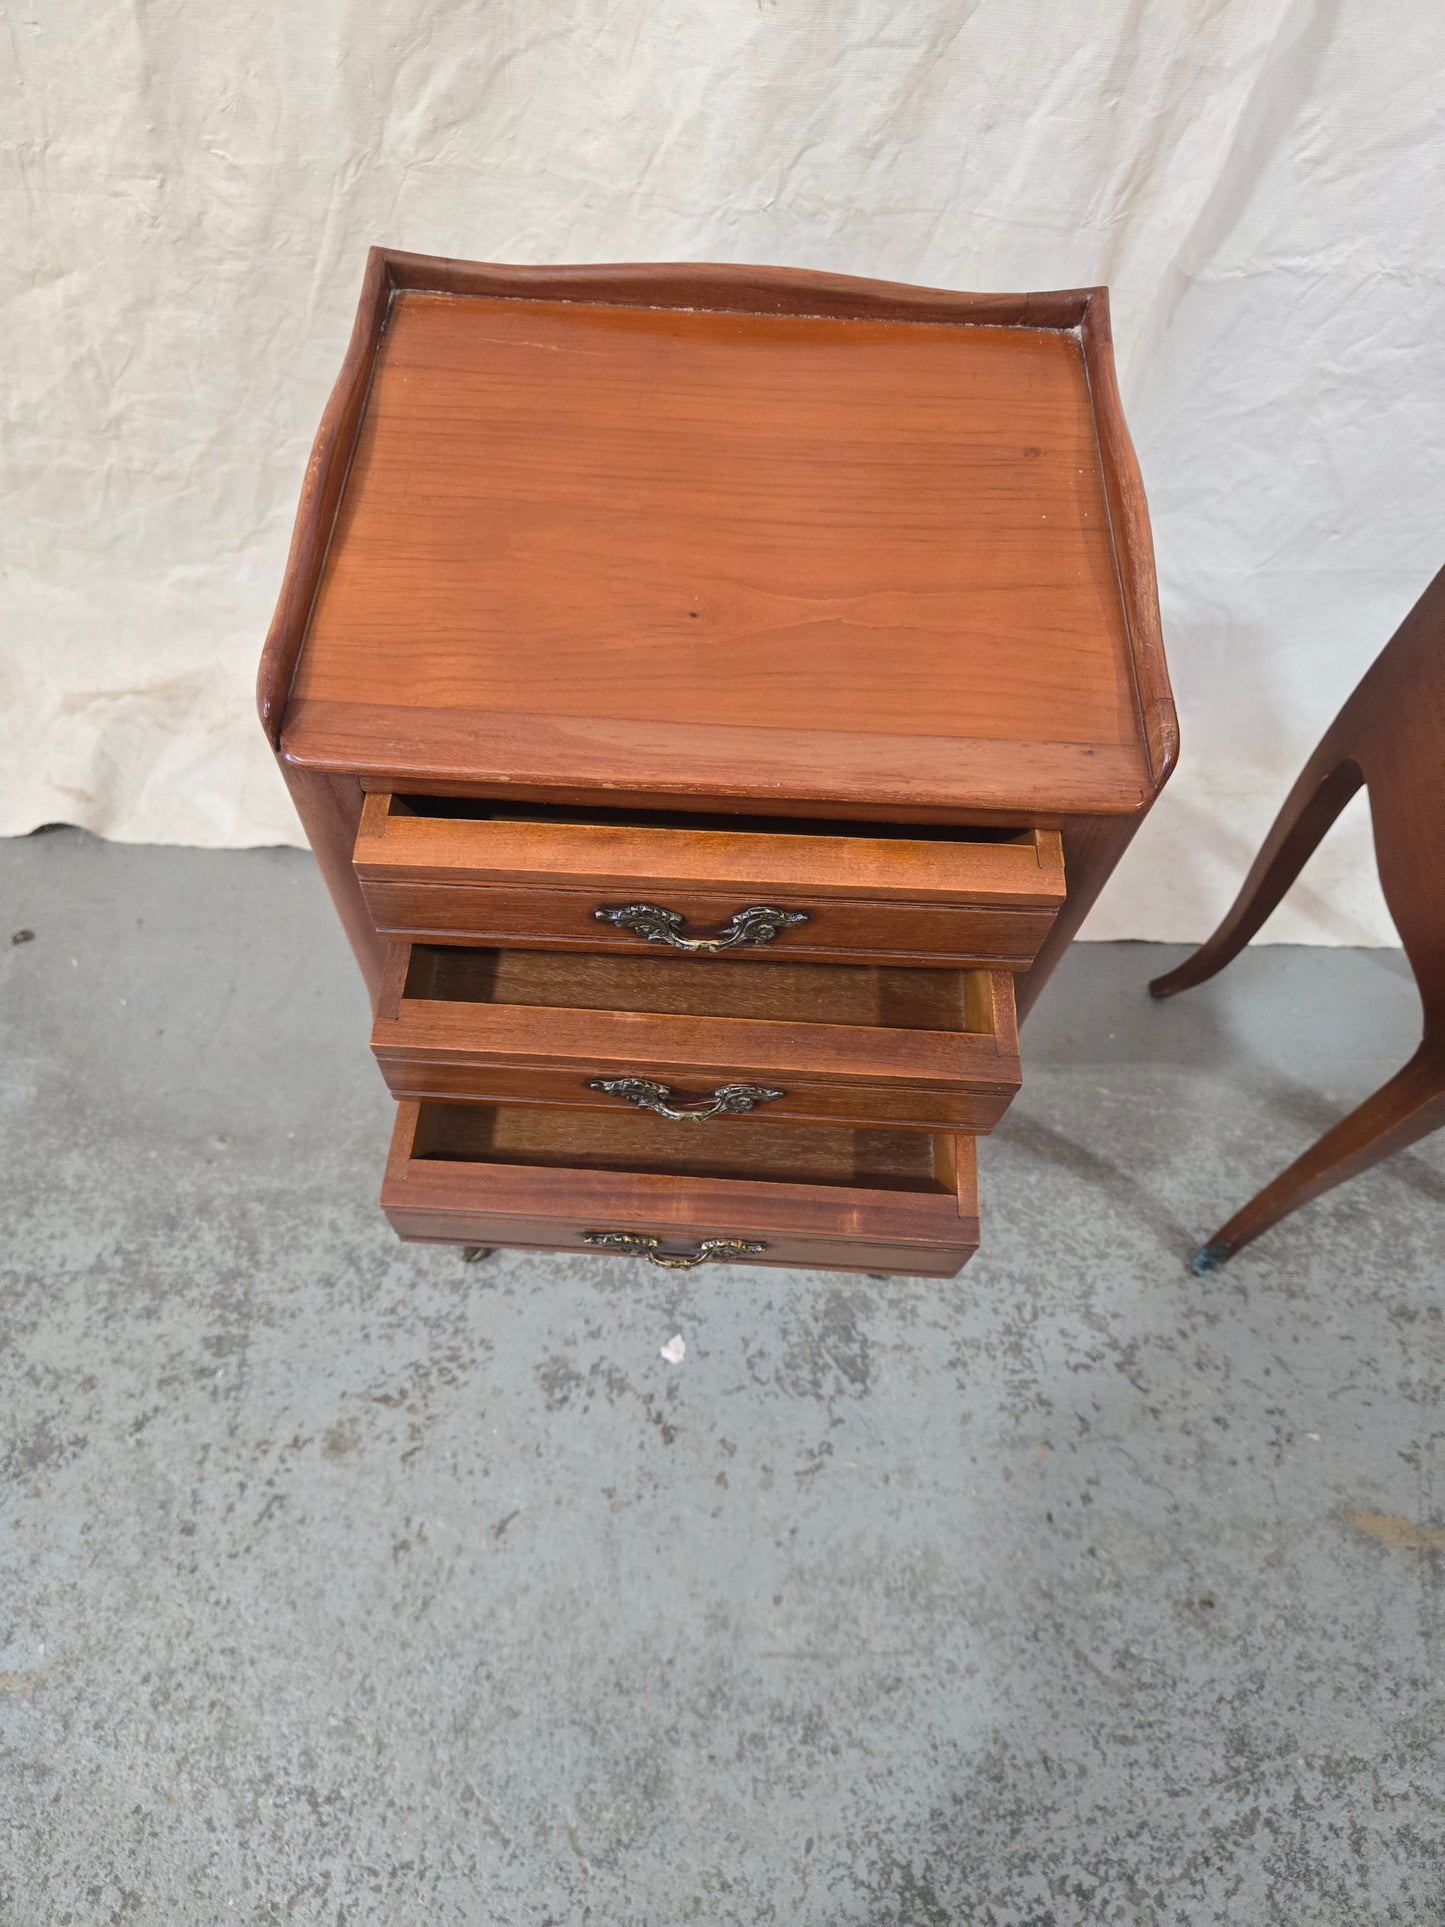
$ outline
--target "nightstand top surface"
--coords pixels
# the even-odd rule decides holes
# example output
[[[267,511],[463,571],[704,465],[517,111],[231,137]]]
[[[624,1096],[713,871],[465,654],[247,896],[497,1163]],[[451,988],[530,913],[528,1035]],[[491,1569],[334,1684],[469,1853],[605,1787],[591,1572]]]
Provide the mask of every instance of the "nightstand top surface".
[[[286,707],[282,751],[302,765],[538,794],[565,791],[935,810],[1138,809],[1157,788],[1142,715],[1130,603],[1080,328],[748,311],[394,288]]]

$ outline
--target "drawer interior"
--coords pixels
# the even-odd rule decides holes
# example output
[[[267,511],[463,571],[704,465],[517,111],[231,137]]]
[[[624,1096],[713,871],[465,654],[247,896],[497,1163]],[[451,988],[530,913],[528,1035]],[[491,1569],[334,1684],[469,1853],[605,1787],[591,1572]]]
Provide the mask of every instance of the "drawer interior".
[[[641,954],[629,956],[415,944],[411,948],[403,995],[412,1000],[604,1010],[952,1032],[990,1032],[992,1007],[986,973],[971,970],[755,961],[743,973],[713,958]]]
[[[563,1167],[929,1193],[956,1191],[955,1142],[949,1133],[775,1122],[763,1118],[729,1119],[715,1126],[678,1125],[642,1112],[599,1113],[574,1108],[421,1101],[411,1151],[411,1160]]]
[[[479,822],[548,824],[817,837],[843,837],[941,843],[1034,844],[1038,832],[1014,826],[963,825],[808,818],[773,815],[558,805],[456,796],[390,793],[386,811],[392,818],[413,817]]]

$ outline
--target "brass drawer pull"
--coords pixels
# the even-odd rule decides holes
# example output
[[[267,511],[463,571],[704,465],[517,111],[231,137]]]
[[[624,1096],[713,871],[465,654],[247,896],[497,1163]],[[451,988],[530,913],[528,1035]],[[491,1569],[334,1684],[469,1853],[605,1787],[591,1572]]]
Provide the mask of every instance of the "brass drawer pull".
[[[720,1115],[747,1113],[757,1105],[778,1099],[786,1094],[782,1089],[744,1083],[724,1085],[715,1089],[709,1098],[695,1106],[674,1107],[670,1101],[674,1093],[669,1085],[638,1077],[625,1077],[613,1079],[599,1078],[587,1080],[590,1089],[617,1097],[671,1121],[701,1122]]]
[[[653,1235],[622,1232],[589,1232],[582,1233],[583,1242],[596,1247],[645,1257],[649,1263],[659,1268],[684,1270],[695,1268],[712,1260],[720,1260],[737,1255],[761,1253],[767,1249],[766,1243],[734,1238],[713,1238],[700,1240],[696,1253],[665,1253],[660,1250],[661,1239]]]
[[[594,909],[595,919],[635,933],[651,943],[662,943],[687,952],[716,953],[741,944],[771,942],[783,930],[807,921],[809,913],[757,904],[736,911],[713,937],[689,937],[682,934],[687,919],[680,913],[647,902]]]

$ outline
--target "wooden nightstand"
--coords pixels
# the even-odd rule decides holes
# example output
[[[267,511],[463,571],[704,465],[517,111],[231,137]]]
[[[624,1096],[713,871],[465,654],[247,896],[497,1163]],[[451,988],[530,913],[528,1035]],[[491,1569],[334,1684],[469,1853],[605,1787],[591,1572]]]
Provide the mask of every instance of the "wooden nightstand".
[[[381,1202],[401,1236],[467,1244],[630,1251],[678,1267],[708,1259],[949,1275],[977,1248],[975,1149],[1020,1084],[1016,1027],[1168,775],[1177,750],[1144,502],[1114,383],[1105,291],[981,297],[787,270],[716,266],[494,267],[373,250],[349,351],[314,448],[258,688],[262,719],[374,998],[373,1048],[399,1109]]]

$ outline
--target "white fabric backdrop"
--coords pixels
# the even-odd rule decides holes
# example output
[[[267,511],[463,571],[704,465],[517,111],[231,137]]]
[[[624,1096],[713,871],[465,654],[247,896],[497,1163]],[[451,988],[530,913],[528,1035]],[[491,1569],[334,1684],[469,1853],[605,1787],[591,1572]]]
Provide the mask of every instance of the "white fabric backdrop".
[[[4,124],[3,370],[10,422],[0,483],[7,568],[0,650],[0,833],[66,820],[118,839],[227,845],[301,840],[253,714],[251,690],[309,441],[343,351],[368,243],[514,262],[687,258],[794,264],[981,290],[1111,284],[1124,393],[1153,511],[1168,643],[1186,746],[1179,772],[1089,926],[1089,935],[1197,939],[1211,926],[1304,754],[1445,553],[1445,311],[1438,223],[1445,200],[1445,11],[1422,0],[695,0],[335,0],[222,8],[171,0],[43,0],[11,16]],[[1358,803],[1267,935],[1329,942],[1391,941]]]

